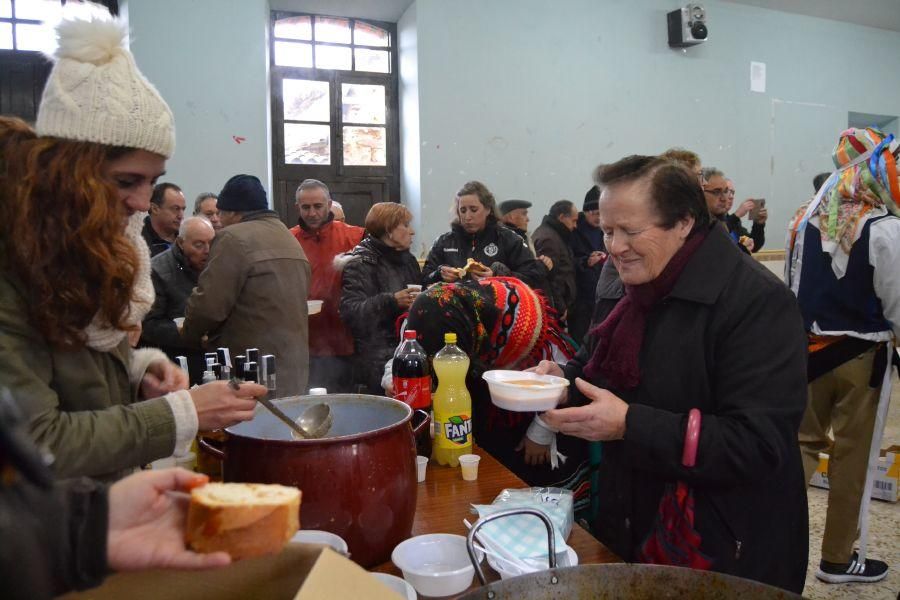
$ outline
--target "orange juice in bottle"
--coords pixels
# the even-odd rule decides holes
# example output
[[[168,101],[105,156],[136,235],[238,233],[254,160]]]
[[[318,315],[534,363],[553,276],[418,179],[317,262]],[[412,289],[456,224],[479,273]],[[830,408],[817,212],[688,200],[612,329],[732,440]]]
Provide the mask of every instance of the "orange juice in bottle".
[[[468,356],[456,345],[457,337],[455,333],[446,333],[444,337],[445,345],[433,358],[433,369],[438,379],[438,386],[432,398],[433,406],[435,434],[432,457],[440,464],[455,467],[459,466],[458,456],[472,452],[473,437],[472,432],[472,402],[465,381],[470,362]]]

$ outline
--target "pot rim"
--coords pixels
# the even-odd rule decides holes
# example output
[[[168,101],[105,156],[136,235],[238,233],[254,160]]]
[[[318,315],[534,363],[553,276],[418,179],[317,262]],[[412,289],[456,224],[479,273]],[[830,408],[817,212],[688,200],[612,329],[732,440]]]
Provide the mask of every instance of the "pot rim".
[[[232,429],[241,423],[223,429],[229,434],[229,439],[232,437],[246,440],[270,443],[280,445],[316,445],[338,443],[344,443],[386,433],[395,428],[401,427],[410,421],[415,411],[406,403],[389,397],[364,394],[330,394],[322,396],[294,396],[275,400],[275,404],[295,398],[314,398],[320,401],[331,396],[350,396],[363,399],[374,399],[382,403],[387,402],[402,406],[407,410],[405,416],[395,423],[377,429],[341,436],[312,439],[271,439],[234,432]]]

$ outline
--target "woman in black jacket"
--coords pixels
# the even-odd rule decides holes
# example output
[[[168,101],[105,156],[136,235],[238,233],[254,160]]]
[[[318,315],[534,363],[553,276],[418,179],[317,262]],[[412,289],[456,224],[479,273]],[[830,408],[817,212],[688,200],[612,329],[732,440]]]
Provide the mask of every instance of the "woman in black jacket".
[[[344,266],[339,314],[352,333],[355,345],[356,381],[365,385],[369,393],[380,395],[384,393],[380,383],[385,362],[392,356],[399,341],[396,319],[408,310],[418,293],[417,287],[422,277],[418,262],[410,252],[414,231],[410,224],[412,216],[409,210],[401,204],[390,202],[374,204],[365,219],[366,236],[355,248],[343,257]]]
[[[694,491],[694,526],[700,538],[698,551],[711,560],[711,569],[801,592],[806,578],[808,543],[807,502],[798,442],[798,428],[806,406],[806,340],[798,306],[788,288],[764,268],[738,250],[722,227],[712,225],[700,187],[689,172],[658,157],[629,157],[604,168],[600,178],[606,186],[600,204],[602,231],[620,284],[605,286],[603,271],[595,320],[585,347],[561,370],[557,363],[542,362],[538,370],[566,376],[576,383],[571,400],[577,407],[551,410],[542,417],[552,427],[566,434],[604,442],[599,475],[599,507],[595,531],[601,541],[626,561],[680,564],[674,555],[661,556],[645,543],[654,531],[659,504],[667,484],[683,481]],[[695,466],[681,466],[688,412],[697,408],[702,416]]]
[[[454,219],[451,224],[451,231],[440,236],[435,242],[426,260],[424,270],[424,284],[429,285],[439,281],[454,282],[461,278],[458,269],[466,266],[468,259],[473,259],[482,265],[468,270],[464,277],[471,276],[476,279],[494,276],[510,276],[518,278],[533,287],[541,287],[545,271],[521,238],[511,230],[500,224],[497,206],[493,195],[483,183],[476,181],[469,181],[457,192],[454,202]]]

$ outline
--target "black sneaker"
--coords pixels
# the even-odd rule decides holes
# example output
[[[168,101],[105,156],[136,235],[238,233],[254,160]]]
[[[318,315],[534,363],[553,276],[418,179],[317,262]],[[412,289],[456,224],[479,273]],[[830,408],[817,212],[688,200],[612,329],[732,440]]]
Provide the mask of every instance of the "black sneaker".
[[[818,579],[827,583],[870,582],[876,582],[886,578],[888,566],[885,562],[867,558],[864,564],[858,562],[858,554],[854,552],[849,563],[833,563],[822,560],[816,574]]]

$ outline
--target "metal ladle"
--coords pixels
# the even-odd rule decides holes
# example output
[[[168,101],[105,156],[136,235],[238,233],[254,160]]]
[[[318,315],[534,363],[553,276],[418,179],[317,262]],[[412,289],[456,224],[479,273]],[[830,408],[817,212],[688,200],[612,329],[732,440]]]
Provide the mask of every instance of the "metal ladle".
[[[292,438],[297,439],[317,439],[326,435],[333,424],[333,418],[330,407],[326,404],[320,403],[307,407],[296,421],[291,419],[267,397],[258,397],[256,400],[292,430]],[[236,390],[240,389],[240,383],[233,377],[229,382],[229,386]]]
[[[333,423],[333,416],[329,405],[323,403],[319,403],[310,406],[304,410],[296,421],[297,425],[302,429],[308,438],[313,439],[324,437],[330,429]]]

